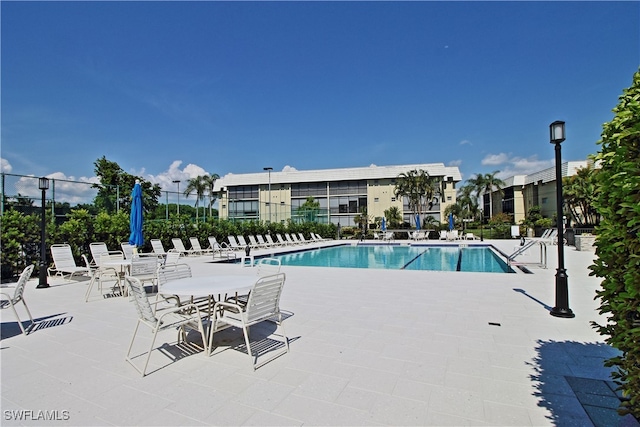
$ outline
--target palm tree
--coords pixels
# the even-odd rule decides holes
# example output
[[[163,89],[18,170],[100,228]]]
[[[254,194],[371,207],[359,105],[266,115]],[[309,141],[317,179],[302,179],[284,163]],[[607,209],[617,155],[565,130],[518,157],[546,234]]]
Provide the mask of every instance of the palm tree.
[[[187,186],[184,191],[184,196],[187,197],[191,194],[195,192],[196,196],[196,201],[194,205],[196,209],[196,223],[198,219],[198,211],[199,201],[203,199],[204,195],[207,190],[206,176],[197,176],[197,177],[189,179]]]
[[[477,218],[479,211],[478,203],[476,197],[472,197],[475,190],[474,186],[469,184],[469,185],[462,186],[459,190],[456,200],[456,204],[460,206],[461,215],[465,218]]]
[[[400,210],[397,206],[391,206],[390,208],[384,211],[384,215],[387,221],[387,226],[390,228],[398,228],[401,223],[403,219]]]
[[[440,188],[438,184],[438,180],[432,177],[425,170],[412,170],[405,173],[404,172],[398,175],[395,186],[394,193],[396,197],[407,197],[409,204],[409,208],[420,217],[422,212],[422,208],[427,206],[432,207],[432,201],[435,195],[440,194]]]
[[[221,177],[217,174],[214,173],[209,175],[205,175],[204,178],[207,188],[207,193],[209,200],[209,217],[212,218],[212,206],[216,199],[215,194],[213,190],[214,185],[216,180]]]
[[[485,174],[476,174],[476,178],[472,178],[468,180],[475,190],[477,198],[482,194],[489,193],[489,218],[492,218],[492,194],[494,191],[502,193],[502,188],[505,184],[505,182],[495,176],[500,172],[495,170],[494,172]]]

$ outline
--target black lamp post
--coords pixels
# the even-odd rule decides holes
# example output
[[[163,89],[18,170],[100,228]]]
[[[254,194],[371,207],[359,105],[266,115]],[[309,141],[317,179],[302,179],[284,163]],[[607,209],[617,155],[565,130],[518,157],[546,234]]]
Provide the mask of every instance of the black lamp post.
[[[48,288],[47,278],[46,243],[46,210],[45,201],[46,191],[49,187],[49,179],[45,177],[41,177],[39,180],[39,188],[42,192],[41,219],[41,237],[40,252],[39,275],[39,282],[36,288]]]
[[[565,121],[556,121],[550,124],[550,143],[555,144],[556,191],[557,219],[557,230],[558,266],[555,278],[555,283],[556,303],[549,314],[556,317],[571,318],[576,316],[569,307],[568,294],[568,278],[564,264],[564,231],[562,207],[563,205],[562,182],[561,144],[565,139]]]
[[[480,235],[481,233],[480,239],[481,241],[485,240],[483,238],[483,231],[484,213],[482,208],[480,211],[481,215],[480,230]]]

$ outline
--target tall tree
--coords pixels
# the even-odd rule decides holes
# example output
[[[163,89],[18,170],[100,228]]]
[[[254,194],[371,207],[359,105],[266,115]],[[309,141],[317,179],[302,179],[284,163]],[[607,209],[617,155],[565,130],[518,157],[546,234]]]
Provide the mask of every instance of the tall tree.
[[[479,198],[481,194],[489,194],[489,218],[493,217],[492,212],[493,193],[496,192],[502,195],[502,189],[505,184],[505,182],[495,176],[500,172],[495,170],[494,172],[485,174],[476,174],[476,178],[471,178],[467,181],[475,188],[476,196]]]
[[[407,172],[399,174],[396,180],[394,194],[398,197],[406,197],[409,203],[409,207],[412,212],[417,213],[420,218],[424,208],[429,208],[432,206],[434,197],[440,193],[440,189],[439,182],[436,178],[429,176],[428,172],[421,170],[411,170]]]
[[[199,203],[203,198],[205,194],[208,190],[208,185],[206,176],[198,176],[188,180],[187,185],[183,193],[185,197],[189,197],[194,192],[196,196],[196,200],[194,206],[196,210],[196,222],[198,221]]]
[[[100,184],[93,184],[92,187],[99,190],[93,202],[98,210],[112,213],[116,212],[118,205],[122,210],[129,211],[131,203],[130,193],[137,179],[140,183],[143,194],[143,207],[145,213],[154,212],[158,204],[158,200],[161,194],[161,190],[159,184],[152,184],[141,177],[132,175],[124,172],[120,166],[115,162],[107,160],[105,156],[94,161],[94,171],[96,175],[100,180]]]
[[[212,207],[216,199],[216,194],[213,190],[216,180],[220,178],[219,174],[214,173],[209,175],[205,175],[204,179],[207,187],[207,195],[209,200],[208,204],[209,210],[209,218],[213,217],[212,216]]]
[[[563,178],[563,196],[566,207],[570,212],[572,217],[581,225],[598,225],[599,216],[594,207],[597,197],[596,191],[597,185],[596,170],[590,165],[577,170],[575,175]]]

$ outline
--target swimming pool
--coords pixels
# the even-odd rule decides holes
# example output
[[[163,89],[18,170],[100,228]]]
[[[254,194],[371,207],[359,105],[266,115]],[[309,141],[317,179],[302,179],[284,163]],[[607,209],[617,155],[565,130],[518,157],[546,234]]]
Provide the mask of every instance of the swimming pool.
[[[460,247],[456,246],[411,246],[389,245],[345,245],[304,251],[273,256],[281,260],[282,265],[355,268],[399,269],[412,270],[453,271],[476,272],[511,273],[515,272],[489,247],[483,246]]]

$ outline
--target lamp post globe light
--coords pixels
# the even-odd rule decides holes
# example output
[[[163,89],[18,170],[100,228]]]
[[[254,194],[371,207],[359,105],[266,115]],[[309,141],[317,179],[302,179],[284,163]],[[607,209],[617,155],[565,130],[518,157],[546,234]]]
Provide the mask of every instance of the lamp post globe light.
[[[568,278],[566,270],[564,266],[564,229],[562,208],[563,204],[562,181],[561,144],[565,139],[565,121],[556,121],[550,124],[550,143],[555,145],[556,192],[557,220],[557,231],[558,266],[555,278],[555,286],[556,302],[550,313],[553,317],[572,318],[576,316],[569,307],[568,294]]]
[[[268,223],[270,223],[272,218],[271,215],[271,180],[270,176],[271,172],[274,169],[271,167],[264,167],[263,170],[268,171],[268,204],[269,208],[268,210],[269,218]]]
[[[46,267],[47,269],[46,252],[46,212],[45,201],[46,191],[49,187],[49,179],[45,177],[41,177],[39,180],[39,188],[42,192],[41,219],[41,235],[39,269],[39,282],[36,288],[48,288]]]

